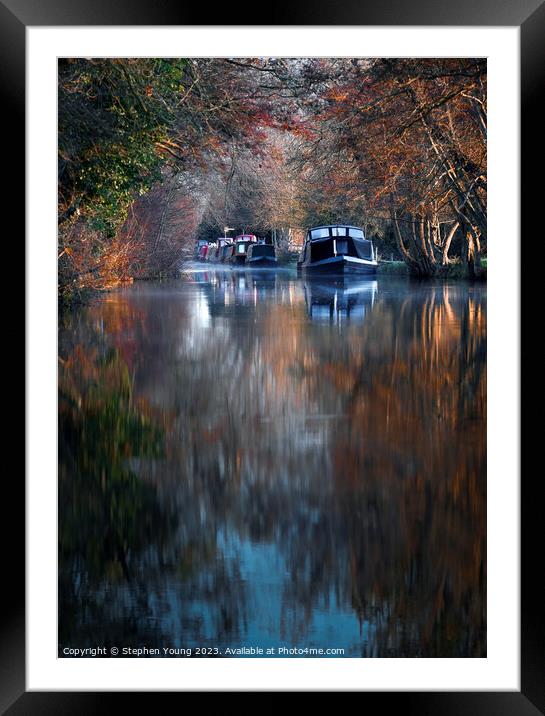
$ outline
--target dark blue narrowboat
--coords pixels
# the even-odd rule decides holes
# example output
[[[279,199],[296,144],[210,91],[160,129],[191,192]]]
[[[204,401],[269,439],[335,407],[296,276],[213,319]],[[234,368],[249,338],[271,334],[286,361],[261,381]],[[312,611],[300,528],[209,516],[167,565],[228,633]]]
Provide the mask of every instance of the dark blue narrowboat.
[[[363,228],[339,224],[315,227],[308,230],[297,264],[297,273],[308,274],[354,275],[376,275],[377,265],[376,256],[372,242],[365,238]]]
[[[257,236],[250,234],[243,234],[235,237],[234,246],[234,250],[228,261],[233,265],[243,265],[246,263],[247,253],[249,246],[257,242]]]
[[[277,260],[274,246],[263,242],[253,243],[248,246],[246,258],[246,266],[249,268],[261,269],[270,268],[275,268],[277,265]]]

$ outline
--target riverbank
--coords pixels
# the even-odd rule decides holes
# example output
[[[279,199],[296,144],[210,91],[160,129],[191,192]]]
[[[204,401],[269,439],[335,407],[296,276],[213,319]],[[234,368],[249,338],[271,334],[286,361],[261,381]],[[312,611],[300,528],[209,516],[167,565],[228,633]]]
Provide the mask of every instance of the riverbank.
[[[133,276],[128,276],[124,279],[117,282],[113,285],[109,284],[102,285],[98,284],[94,286],[77,286],[75,281],[72,287],[66,286],[58,290],[58,306],[60,311],[73,309],[85,304],[95,297],[106,293],[113,292],[126,287],[135,282],[158,281],[174,279],[179,277],[180,273],[180,268],[171,269],[167,270]]]
[[[407,264],[402,261],[385,261],[378,264],[377,271],[377,276],[410,276]],[[439,269],[436,275],[429,278],[436,278],[456,280],[468,280],[467,267],[461,263],[453,263]],[[487,258],[481,260],[482,275],[476,280],[485,281],[487,277]]]

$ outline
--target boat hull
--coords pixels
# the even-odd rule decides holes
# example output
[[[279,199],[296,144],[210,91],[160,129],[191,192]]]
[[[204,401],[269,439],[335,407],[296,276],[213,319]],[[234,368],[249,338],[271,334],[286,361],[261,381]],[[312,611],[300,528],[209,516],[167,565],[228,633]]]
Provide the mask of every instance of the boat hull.
[[[247,267],[252,268],[258,269],[267,268],[275,268],[277,265],[277,259],[269,257],[257,257],[255,258],[247,259],[246,262]]]
[[[376,274],[377,268],[376,262],[367,261],[353,257],[341,256],[335,257],[312,263],[298,265],[298,269],[301,273],[315,275],[361,275],[371,276]]]

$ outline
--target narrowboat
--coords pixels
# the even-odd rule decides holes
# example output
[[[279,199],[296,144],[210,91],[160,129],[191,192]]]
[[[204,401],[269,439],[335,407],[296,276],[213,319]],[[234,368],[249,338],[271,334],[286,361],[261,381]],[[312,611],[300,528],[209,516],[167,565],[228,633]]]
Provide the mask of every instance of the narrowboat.
[[[221,257],[222,249],[228,244],[232,244],[233,240],[229,237],[220,237],[209,244],[208,256],[207,257],[209,262],[216,263],[221,262]]]
[[[229,241],[222,244],[219,249],[219,261],[222,263],[229,263],[231,257],[234,251],[234,245],[232,239],[229,239]]]
[[[277,263],[274,246],[263,242],[253,243],[248,246],[246,260],[246,266],[249,268],[263,269],[276,267]]]
[[[196,250],[196,256],[197,260],[202,261],[206,261],[206,254],[208,250],[208,241],[202,239],[197,241]]]
[[[229,260],[232,265],[242,265],[246,262],[248,247],[252,244],[257,243],[257,236],[250,234],[243,234],[235,237],[234,246],[234,250]]]
[[[199,247],[198,254],[198,260],[204,262],[207,260],[207,256],[209,248],[209,243],[207,242],[205,243]]]
[[[208,245],[208,249],[206,253],[205,260],[208,262],[213,263],[215,260],[216,253],[218,249],[218,246],[216,242],[209,242]]]
[[[314,227],[308,230],[301,253],[297,262],[297,273],[343,275],[376,275],[377,266],[376,255],[371,241],[365,238],[362,228],[345,225],[329,225]]]

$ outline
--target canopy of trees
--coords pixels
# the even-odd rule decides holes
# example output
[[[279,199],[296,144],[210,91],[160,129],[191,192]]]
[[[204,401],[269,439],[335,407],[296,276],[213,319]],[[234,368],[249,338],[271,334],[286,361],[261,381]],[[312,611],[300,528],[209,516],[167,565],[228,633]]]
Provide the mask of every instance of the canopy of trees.
[[[380,253],[397,252],[414,275],[432,276],[454,260],[465,263],[470,275],[479,275],[481,255],[486,249],[486,59],[137,59],[64,59],[59,61],[59,177],[59,290],[66,295],[87,287],[109,287],[136,277],[157,275],[174,269],[184,254],[190,255],[196,237],[215,235],[227,226],[287,237],[290,228],[340,220],[365,226],[375,239]]]

